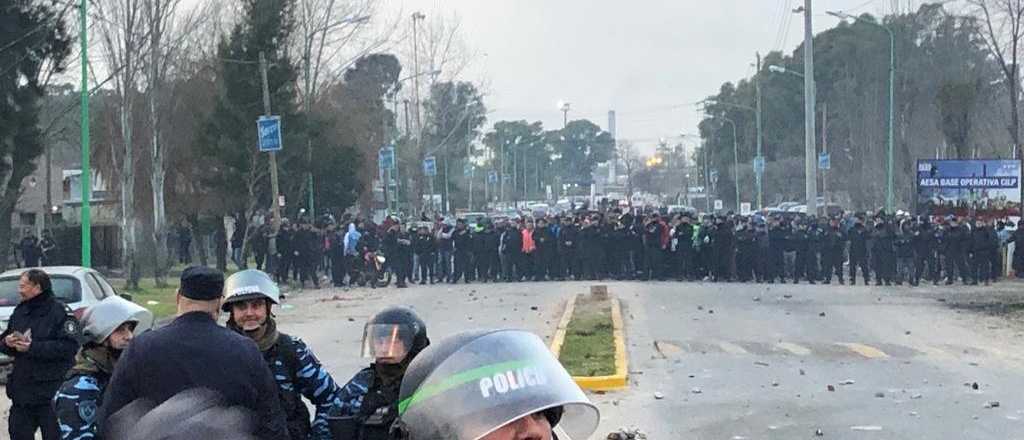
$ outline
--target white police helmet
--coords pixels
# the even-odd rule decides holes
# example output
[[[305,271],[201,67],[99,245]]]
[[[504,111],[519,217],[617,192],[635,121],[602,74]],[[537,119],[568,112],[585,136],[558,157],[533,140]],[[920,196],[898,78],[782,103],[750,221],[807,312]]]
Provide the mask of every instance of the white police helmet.
[[[250,269],[234,273],[225,280],[224,291],[225,300],[222,307],[225,312],[229,312],[232,303],[259,298],[264,298],[275,304],[279,304],[280,296],[280,289],[270,276],[264,272],[254,269]]]
[[[91,306],[83,313],[82,321],[84,338],[87,342],[102,343],[119,327],[128,321],[136,323],[134,333],[138,334],[152,327],[154,318],[152,313],[146,309],[132,302],[117,296],[111,296]]]

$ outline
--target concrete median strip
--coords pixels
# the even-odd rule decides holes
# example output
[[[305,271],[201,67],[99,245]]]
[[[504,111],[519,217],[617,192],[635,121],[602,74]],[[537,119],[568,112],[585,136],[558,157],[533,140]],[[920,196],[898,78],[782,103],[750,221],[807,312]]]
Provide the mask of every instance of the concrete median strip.
[[[573,376],[574,381],[583,389],[594,391],[607,391],[624,389],[628,387],[628,361],[625,342],[624,328],[620,303],[617,297],[608,294],[606,289],[592,289],[592,297],[598,300],[607,300],[610,304],[614,350],[614,373],[610,375],[592,376]],[[569,299],[550,346],[551,351],[556,357],[560,357],[566,342],[566,337],[575,312],[577,308],[577,295]]]

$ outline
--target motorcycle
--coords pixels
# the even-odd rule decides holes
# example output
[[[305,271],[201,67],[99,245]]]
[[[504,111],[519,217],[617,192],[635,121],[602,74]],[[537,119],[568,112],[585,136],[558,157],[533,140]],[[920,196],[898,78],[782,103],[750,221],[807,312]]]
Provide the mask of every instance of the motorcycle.
[[[386,257],[375,251],[368,251],[363,255],[364,268],[357,283],[362,287],[368,284],[373,288],[384,287],[388,286],[391,282],[392,274],[386,269]]]

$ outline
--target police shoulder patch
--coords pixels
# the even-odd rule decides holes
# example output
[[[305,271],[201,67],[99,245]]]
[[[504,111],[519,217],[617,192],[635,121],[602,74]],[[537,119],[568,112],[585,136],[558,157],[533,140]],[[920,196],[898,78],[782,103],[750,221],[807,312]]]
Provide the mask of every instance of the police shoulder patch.
[[[96,416],[98,407],[96,400],[87,400],[79,403],[78,406],[78,414],[82,421],[87,424],[90,424],[95,421]]]

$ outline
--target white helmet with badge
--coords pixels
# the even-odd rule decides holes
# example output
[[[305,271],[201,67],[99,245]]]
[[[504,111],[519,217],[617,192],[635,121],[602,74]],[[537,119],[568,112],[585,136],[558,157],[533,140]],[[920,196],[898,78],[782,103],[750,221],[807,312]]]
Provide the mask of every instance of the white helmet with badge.
[[[253,269],[248,269],[233,274],[225,280],[224,291],[225,298],[222,309],[226,312],[230,312],[230,306],[232,303],[250,300],[260,298],[265,298],[273,304],[279,304],[280,300],[280,289],[270,276],[264,272]]]
[[[148,310],[132,302],[118,296],[111,296],[88,308],[84,313],[82,318],[83,336],[86,342],[102,343],[122,325],[128,322],[135,322],[134,334],[139,334],[151,328],[154,320],[153,314]]]

